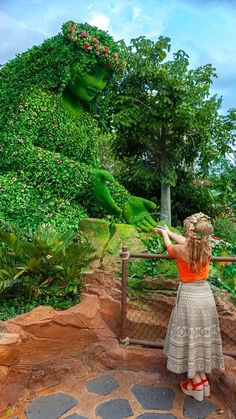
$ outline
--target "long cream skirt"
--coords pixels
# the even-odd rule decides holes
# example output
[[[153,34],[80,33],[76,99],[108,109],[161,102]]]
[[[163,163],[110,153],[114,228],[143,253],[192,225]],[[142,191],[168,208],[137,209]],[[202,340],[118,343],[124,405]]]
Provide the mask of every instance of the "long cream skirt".
[[[167,357],[167,369],[177,374],[186,372],[189,378],[193,377],[197,371],[203,371],[210,374],[215,369],[224,371],[224,362],[219,324],[214,297],[208,282],[205,280],[192,283],[180,283],[176,299],[176,302],[171,314],[164,346],[164,352]]]

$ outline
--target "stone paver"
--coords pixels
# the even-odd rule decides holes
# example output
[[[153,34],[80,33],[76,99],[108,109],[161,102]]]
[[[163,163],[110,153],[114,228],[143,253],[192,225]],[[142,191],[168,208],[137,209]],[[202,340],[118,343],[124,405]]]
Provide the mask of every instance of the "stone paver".
[[[63,393],[56,393],[46,396],[42,396],[35,399],[30,403],[25,410],[25,413],[28,419],[57,419],[64,414],[78,403],[78,400],[70,396]]]
[[[88,392],[97,394],[102,395],[106,395],[110,393],[120,386],[119,385],[119,384],[115,377],[111,375],[107,375],[100,377],[90,380],[86,382],[86,385]]]
[[[184,416],[190,419],[203,419],[215,412],[219,409],[219,406],[207,399],[204,399],[204,400],[200,402],[189,396],[185,398],[183,412]]]
[[[128,417],[133,416],[133,412],[129,404],[128,400],[124,399],[113,399],[115,400],[110,400],[102,403],[97,406],[95,412],[95,414],[103,419],[122,419]]]
[[[136,418],[137,419],[177,419],[176,416],[174,416],[171,414],[152,413],[145,413],[141,415]]]
[[[181,418],[194,419],[205,419],[212,415],[217,414],[219,409],[224,413],[224,405],[220,398],[216,398],[217,402],[214,402],[214,393],[213,399],[206,399],[201,402],[197,401],[191,397],[185,397],[178,388],[177,383],[173,384],[169,381],[165,385],[161,385],[155,381],[155,375],[147,373],[140,373],[113,371],[114,373],[93,375],[89,377],[85,377],[78,381],[77,379],[68,386],[61,388],[57,392],[35,398],[24,407],[25,416],[17,411],[13,412],[20,418],[35,419],[63,419],[86,419],[122,419],[126,418],[145,419],[177,419]]]
[[[144,409],[155,410],[153,409],[160,410],[171,410],[173,407],[173,402],[175,394],[173,390],[169,388],[164,387],[150,386],[138,384],[132,386],[130,390]]]

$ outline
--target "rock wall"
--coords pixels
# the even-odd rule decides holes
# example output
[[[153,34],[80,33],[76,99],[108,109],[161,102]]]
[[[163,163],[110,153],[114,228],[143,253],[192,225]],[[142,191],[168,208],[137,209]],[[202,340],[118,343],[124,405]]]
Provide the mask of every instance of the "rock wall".
[[[119,302],[100,289],[96,289],[96,294],[83,294],[82,302],[65,311],[57,311],[49,307],[38,307],[30,312],[1,323],[0,346],[0,412],[22,398],[26,398],[33,392],[62,382],[71,375],[82,376],[89,372],[106,370],[112,368],[122,368],[147,371],[154,371],[165,370],[165,358],[161,351],[152,349],[146,350],[138,347],[125,349],[120,346],[117,337],[119,325],[120,306]]]
[[[115,369],[122,369],[157,372],[162,376],[170,375],[175,380],[180,379],[165,369],[165,357],[161,350],[131,346],[127,348],[121,347],[117,338],[119,334],[120,320],[120,290],[114,286],[114,278],[109,274],[98,272],[87,278],[87,282],[81,303],[65,311],[57,311],[49,307],[38,307],[28,313],[0,323],[0,412],[22,399],[26,399],[42,389],[46,389],[64,382],[71,376],[81,377],[89,373]],[[211,379],[212,385],[219,389],[231,411],[236,413],[236,360],[225,356],[226,366],[226,374],[215,374]]]

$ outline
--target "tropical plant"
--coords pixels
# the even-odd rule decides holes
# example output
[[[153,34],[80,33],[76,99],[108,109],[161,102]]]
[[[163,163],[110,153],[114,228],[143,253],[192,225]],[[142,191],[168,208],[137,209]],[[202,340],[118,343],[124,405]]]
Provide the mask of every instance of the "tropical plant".
[[[94,249],[81,237],[69,231],[64,234],[58,233],[50,224],[42,225],[36,232],[29,231],[23,231],[9,225],[1,228],[0,233],[1,248],[0,249],[0,292],[6,289],[10,289],[8,294],[19,295],[25,295],[30,299],[34,297],[60,296],[73,295],[79,295],[81,286],[83,281],[83,275],[90,272],[89,266],[95,258]]]
[[[236,246],[236,223],[234,220],[223,218],[216,218],[214,221],[214,234],[219,237],[224,241],[231,244],[230,247],[235,246]]]

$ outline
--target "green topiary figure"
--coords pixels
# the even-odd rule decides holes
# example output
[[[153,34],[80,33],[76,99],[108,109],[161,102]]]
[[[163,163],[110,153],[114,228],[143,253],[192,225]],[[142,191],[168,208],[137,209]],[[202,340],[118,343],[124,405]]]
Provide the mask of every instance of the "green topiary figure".
[[[34,227],[49,220],[62,230],[77,227],[79,219],[96,214],[103,208],[107,214],[112,214],[145,231],[149,230],[156,224],[148,212],[155,209],[155,204],[142,198],[131,196],[122,186],[117,183],[109,172],[99,169],[98,152],[98,129],[94,120],[88,111],[88,105],[106,86],[113,73],[122,71],[125,64],[118,45],[109,34],[88,24],[77,24],[71,21],[64,24],[61,33],[54,37],[18,56],[0,70],[0,192],[0,214],[5,220],[14,222],[19,226],[29,226]]]

